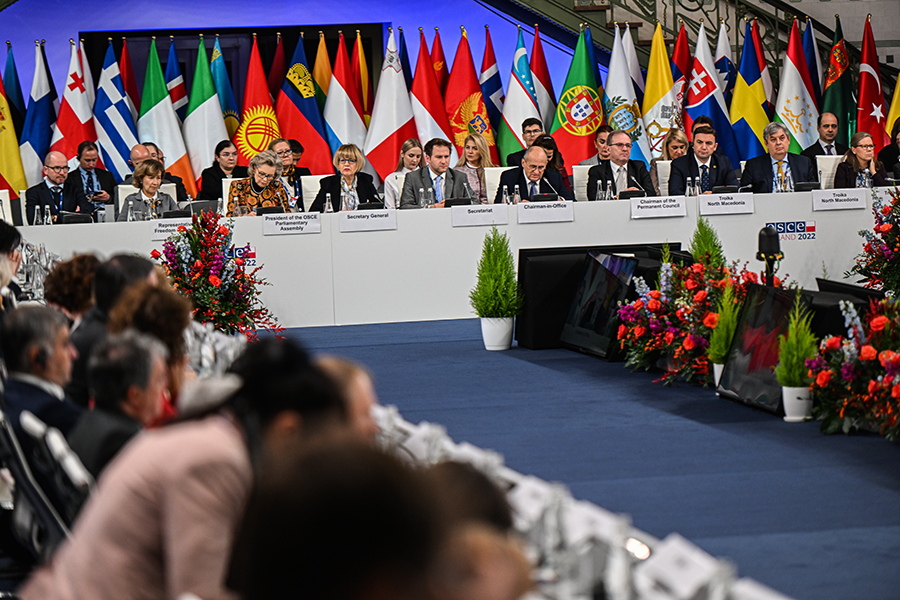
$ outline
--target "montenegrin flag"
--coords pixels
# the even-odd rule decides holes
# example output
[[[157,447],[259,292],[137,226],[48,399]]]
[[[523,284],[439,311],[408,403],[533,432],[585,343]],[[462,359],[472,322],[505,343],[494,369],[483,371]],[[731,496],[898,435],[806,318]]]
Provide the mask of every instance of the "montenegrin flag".
[[[92,83],[85,80],[82,71],[79,50],[74,40],[70,40],[71,51],[69,68],[63,95],[63,99],[52,138],[50,150],[62,152],[68,159],[70,168],[77,168],[78,162],[76,157],[78,145],[87,140],[97,142],[97,137],[87,89]]]
[[[298,43],[277,97],[276,110],[279,126],[283,136],[290,139],[302,140],[304,152],[298,166],[309,168],[313,175],[324,175],[333,174],[332,154],[325,135],[325,131],[316,96],[316,86],[312,75],[309,71],[302,36]]]
[[[567,158],[568,165],[576,165],[596,154],[594,139],[596,130],[602,124],[604,112],[598,94],[593,67],[590,63],[583,30],[576,43],[574,56],[558,103],[550,133],[558,145],[560,153]],[[633,100],[633,89],[626,67],[624,83],[628,83]],[[639,107],[634,106],[636,120],[641,118]]]
[[[462,155],[465,138],[470,133],[480,133],[487,141],[493,164],[500,164],[496,146],[491,130],[489,119],[476,74],[465,28],[462,28],[462,35],[447,84],[445,96],[445,106],[450,124],[452,136],[451,142],[455,145],[458,153]]]
[[[232,139],[238,150],[238,165],[247,166],[251,158],[260,152],[267,149],[270,142],[274,139],[281,137],[276,115],[268,89],[266,78],[263,68],[255,34],[254,36],[243,100],[241,123]]]
[[[663,139],[671,128],[680,128],[680,116],[677,95],[672,77],[672,71],[661,26],[658,22],[657,27],[653,36],[643,106],[643,120],[649,143],[652,157],[661,157]]]
[[[214,149],[219,142],[229,138],[223,117],[221,106],[212,77],[207,55],[204,39],[201,35],[199,45],[195,72],[183,127],[184,140],[194,175],[199,178],[203,170],[213,164],[215,157]]]
[[[412,85],[410,96],[418,137],[423,145],[432,139],[437,138],[445,139],[449,142],[451,138],[450,124],[445,110],[442,96],[440,92],[422,28],[420,28],[420,46],[416,69]],[[455,164],[458,158],[455,146],[451,146],[451,164]]]
[[[354,83],[344,38],[341,32],[332,76],[329,86],[324,112],[326,132],[332,153],[336,152],[339,146],[347,144],[354,144],[362,151],[365,145],[367,129],[365,123],[361,100],[358,94],[358,89]]]
[[[767,153],[763,138],[764,128],[769,122],[766,110],[767,101],[755,46],[751,32],[751,23],[747,22],[746,31],[730,109],[730,119],[738,147],[740,159],[745,161]]]
[[[526,149],[526,144],[521,133],[521,125],[527,118],[536,118],[540,120],[540,113],[537,103],[535,87],[532,78],[522,31],[519,29],[517,46],[513,61],[512,70],[509,81],[508,92],[503,109],[502,120],[497,139],[499,153],[504,166],[518,166],[516,165],[505,165],[506,157],[510,154]]]
[[[617,26],[614,30],[615,37],[610,60],[606,86],[604,90],[604,106],[608,114],[609,124],[613,129],[625,131],[631,136],[632,144],[630,159],[635,160],[640,160],[649,165],[650,157],[650,147],[644,130],[640,106],[634,94],[634,84],[628,67],[626,51]],[[631,35],[626,31],[623,35]]]
[[[388,43],[373,108],[371,126],[368,131],[364,151],[369,162],[382,179],[395,170],[402,145],[408,139],[416,137],[416,128],[410,104],[400,58],[395,45],[393,31],[389,30]]]
[[[166,85],[154,38],[151,43],[141,102],[141,112],[138,122],[138,136],[141,141],[149,141],[155,143],[167,158],[166,170],[182,179],[188,194],[195,198],[197,194],[196,182],[183,140],[180,123],[173,107]]]
[[[777,98],[774,119],[787,127],[790,133],[790,153],[800,153],[818,139],[817,122],[818,118],[813,87],[808,71],[797,20],[794,19],[789,39],[787,52],[784,59],[780,86]]]

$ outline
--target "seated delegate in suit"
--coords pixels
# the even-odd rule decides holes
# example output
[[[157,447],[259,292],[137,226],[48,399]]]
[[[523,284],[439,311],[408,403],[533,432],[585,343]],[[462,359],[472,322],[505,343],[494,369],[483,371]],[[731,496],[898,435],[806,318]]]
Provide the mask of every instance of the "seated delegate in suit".
[[[611,187],[613,195],[618,196],[619,191],[644,191],[647,195],[652,196],[658,193],[654,187],[644,162],[629,159],[632,145],[631,136],[626,131],[616,130],[609,134],[608,141],[610,148],[610,160],[604,161],[590,169],[588,173],[587,195],[589,200],[593,201],[597,199],[598,186],[605,192],[608,182]]]
[[[598,152],[593,156],[580,162],[579,166],[590,166],[597,165],[604,160],[608,160],[610,152],[609,147],[607,144],[608,136],[613,130],[609,125],[602,125],[595,131],[595,138],[594,142]]]
[[[719,186],[738,186],[738,182],[729,158],[723,155],[716,155],[717,143],[717,134],[713,128],[706,126],[702,126],[695,129],[693,146],[690,152],[672,162],[669,183],[669,194],[673,196],[685,194],[687,178],[691,178],[694,182],[699,183],[701,193],[711,193],[713,188]]]
[[[891,132],[890,143],[882,148],[878,153],[877,158],[885,167],[886,171],[891,172],[895,172],[894,178],[900,178],[900,170],[896,167],[900,167],[900,119],[896,119],[893,125]]]
[[[178,205],[172,197],[159,190],[164,170],[161,162],[151,159],[140,163],[135,170],[132,185],[140,190],[129,195],[124,200],[117,221],[122,222],[127,221],[129,212],[133,213],[135,220],[160,219],[165,212],[178,210]]]
[[[560,192],[553,192],[570,199],[574,199],[572,187],[571,179],[566,172],[562,156],[554,139],[549,134],[541,134],[532,144],[543,148],[548,158],[548,163],[545,172],[545,178],[551,173],[558,174],[564,186],[563,188],[557,188]],[[562,193],[564,191],[568,192],[568,195]]]
[[[543,128],[543,124],[541,120],[537,118],[531,117],[523,121],[521,126],[522,130],[522,139],[525,143],[525,149],[507,155],[506,160],[506,166],[515,167],[519,166],[526,150],[530,148],[536,138],[544,133]]]
[[[89,141],[85,141],[78,145],[77,156],[79,163],[79,167],[69,173],[64,185],[63,194],[63,210],[70,212],[80,212],[92,215],[95,210],[95,205],[109,203],[114,198],[115,179],[111,173],[96,167],[99,156],[96,144]],[[93,195],[89,201],[88,194]]]
[[[837,117],[832,113],[826,112],[819,115],[817,122],[817,128],[819,136],[817,140],[801,152],[801,154],[811,160],[815,166],[816,163],[816,156],[839,156],[845,154],[848,150],[847,146],[836,141],[839,128],[839,122]]]
[[[43,223],[44,209],[49,206],[53,221],[55,221],[62,201],[62,193],[69,169],[65,155],[57,151],[50,151],[45,157],[43,167],[44,180],[27,190],[25,195],[27,224],[33,224],[35,219],[35,210],[39,211]]]
[[[326,198],[330,196],[331,208],[333,212],[356,210],[361,203],[381,202],[376,190],[372,176],[361,171],[367,162],[361,150],[355,144],[347,144],[339,147],[333,158],[333,163],[339,174],[325,177],[320,180],[320,189],[313,203],[310,208],[310,212],[326,212]]]
[[[813,163],[807,158],[798,154],[792,154],[788,152],[790,137],[787,127],[780,123],[769,123],[764,130],[764,138],[769,155],[764,155],[748,160],[745,164],[740,182],[740,187],[745,190],[749,190],[755,193],[771,193],[778,188],[775,181],[796,183],[809,182],[814,182],[818,180]]]
[[[875,160],[874,143],[872,136],[866,132],[857,132],[852,137],[850,143],[850,149],[846,152],[842,161],[838,164],[835,174],[834,187],[838,189],[877,186],[887,186],[887,174],[883,164]],[[869,182],[864,178],[867,171]]]
[[[558,172],[546,170],[549,160],[546,151],[535,143],[526,152],[520,167],[504,171],[501,175],[494,203],[499,204],[503,202],[503,190],[507,190],[508,196],[512,199],[517,185],[522,201],[529,201],[534,194],[556,194],[566,200],[574,200],[573,196],[564,185],[561,177]]]
[[[257,207],[281,206],[286,213],[289,209],[287,195],[280,178],[282,162],[275,153],[269,150],[264,150],[249,160],[249,177],[234,182],[231,186],[228,199],[226,216],[230,217],[254,215]]]
[[[662,157],[651,159],[649,173],[654,188],[661,194],[663,193],[659,184],[657,163],[661,160],[666,161],[673,161],[678,158],[685,155],[689,145],[689,142],[685,133],[681,130],[676,128],[671,128],[666,134],[663,139],[662,146]]]
[[[453,169],[466,175],[469,188],[472,192],[476,203],[487,204],[487,197],[484,173],[484,168],[496,167],[491,160],[487,141],[483,136],[477,133],[471,133],[465,138],[463,155]]]
[[[384,200],[386,208],[398,209],[400,204],[400,197],[401,191],[398,184],[400,175],[405,176],[418,168],[421,162],[423,153],[421,143],[415,138],[410,138],[405,141],[401,147],[400,157],[396,171],[385,177],[384,188]]]
[[[405,179],[401,198],[400,209],[421,208],[420,199],[420,192],[431,188],[435,202],[434,207],[443,207],[445,198],[462,198],[466,196],[465,188],[466,174],[450,169],[451,146],[449,141],[439,138],[434,138],[424,145],[425,165],[421,168],[408,174]]]
[[[234,144],[229,140],[222,140],[215,146],[215,157],[212,165],[201,172],[201,187],[197,200],[217,200],[223,197],[222,181],[226,179],[247,177],[248,173],[247,167],[237,166],[238,152]]]

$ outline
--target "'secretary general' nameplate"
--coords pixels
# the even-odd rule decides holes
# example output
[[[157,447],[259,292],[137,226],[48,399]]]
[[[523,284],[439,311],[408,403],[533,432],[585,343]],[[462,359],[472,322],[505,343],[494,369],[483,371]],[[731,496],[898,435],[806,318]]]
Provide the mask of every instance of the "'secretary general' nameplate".
[[[517,218],[519,224],[530,223],[569,222],[574,221],[574,215],[573,202],[569,201],[554,201],[552,202],[524,202],[517,205]]]
[[[853,189],[836,189],[812,190],[813,206],[813,211],[858,209],[867,209],[866,197],[870,190],[863,188],[857,188]]]
[[[630,199],[631,205],[631,219],[652,218],[683,217],[687,215],[686,200],[685,196],[665,196],[663,197],[636,197]]]
[[[388,230],[397,230],[396,210],[386,209],[379,210],[340,211],[338,214],[341,232],[373,231]]]
[[[317,212],[313,213],[299,213],[267,214],[263,215],[263,235],[291,235],[315,233],[321,233],[321,226],[320,213]]]
[[[753,193],[746,193],[722,194],[702,194],[697,197],[698,201],[699,211],[701,216],[726,214],[750,214],[754,213],[754,206]]]
[[[500,204],[493,204],[485,205],[478,204],[474,205],[460,205],[451,207],[451,222],[453,227],[478,226],[503,225],[507,225],[509,221],[508,210],[508,205]]]

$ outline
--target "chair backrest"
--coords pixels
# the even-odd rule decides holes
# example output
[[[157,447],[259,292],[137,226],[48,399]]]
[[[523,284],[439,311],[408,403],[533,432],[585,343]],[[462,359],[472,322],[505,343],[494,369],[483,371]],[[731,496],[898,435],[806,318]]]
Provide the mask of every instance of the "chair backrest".
[[[303,208],[304,212],[308,212],[315,199],[320,187],[320,180],[328,175],[309,175],[301,177],[302,195]],[[402,184],[400,189],[402,190]]]
[[[222,183],[223,192],[222,193],[222,201],[221,215],[227,214],[228,200],[232,183],[239,179],[233,178],[223,178]]]
[[[123,205],[125,197],[137,191],[135,187],[129,183],[130,184],[119,184],[116,189],[116,205],[117,209],[116,216],[123,211]]]
[[[8,190],[0,190],[0,202],[2,202],[2,213],[0,216],[5,221],[13,225],[12,209]]]
[[[25,199],[26,190],[20,190],[18,202],[22,225],[27,225],[26,197]],[[13,215],[15,214],[15,200],[10,200],[12,206],[10,210]]]
[[[500,175],[505,171],[516,167],[490,167],[484,169],[486,193],[487,195],[488,203],[493,203],[499,186]]]
[[[657,175],[660,195],[664,196],[668,196],[669,181],[671,170],[671,160],[659,160],[656,162],[657,168]]]
[[[573,188],[576,201],[588,201],[587,187],[588,177],[588,172],[593,165],[572,165],[573,181]]]
[[[843,160],[844,156],[829,156],[823,155],[821,156],[816,156],[817,168],[822,189],[834,189],[834,181],[837,165]]]

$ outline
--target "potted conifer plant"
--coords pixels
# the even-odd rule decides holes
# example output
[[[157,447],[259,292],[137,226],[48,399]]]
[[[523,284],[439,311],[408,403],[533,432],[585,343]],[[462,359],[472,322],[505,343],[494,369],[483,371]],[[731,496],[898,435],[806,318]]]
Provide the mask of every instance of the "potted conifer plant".
[[[505,350],[510,348],[513,334],[513,319],[520,312],[523,301],[523,295],[516,277],[514,260],[506,233],[501,234],[494,226],[484,239],[482,255],[478,264],[476,286],[469,292],[470,303],[474,311],[481,320],[483,340],[487,350]]]
[[[779,336],[779,362],[775,369],[776,378],[782,386],[783,405],[785,412],[784,420],[788,422],[800,422],[809,418],[812,406],[812,401],[809,386],[811,382],[805,360],[813,358],[817,355],[818,341],[811,329],[812,313],[801,305],[801,296],[798,291],[790,314],[787,334]]]
[[[717,386],[724,368],[737,325],[739,307],[736,301],[733,284],[728,284],[723,290],[722,295],[717,306],[718,320],[710,335],[710,343],[707,353],[708,359],[713,365],[714,380],[713,387]]]

